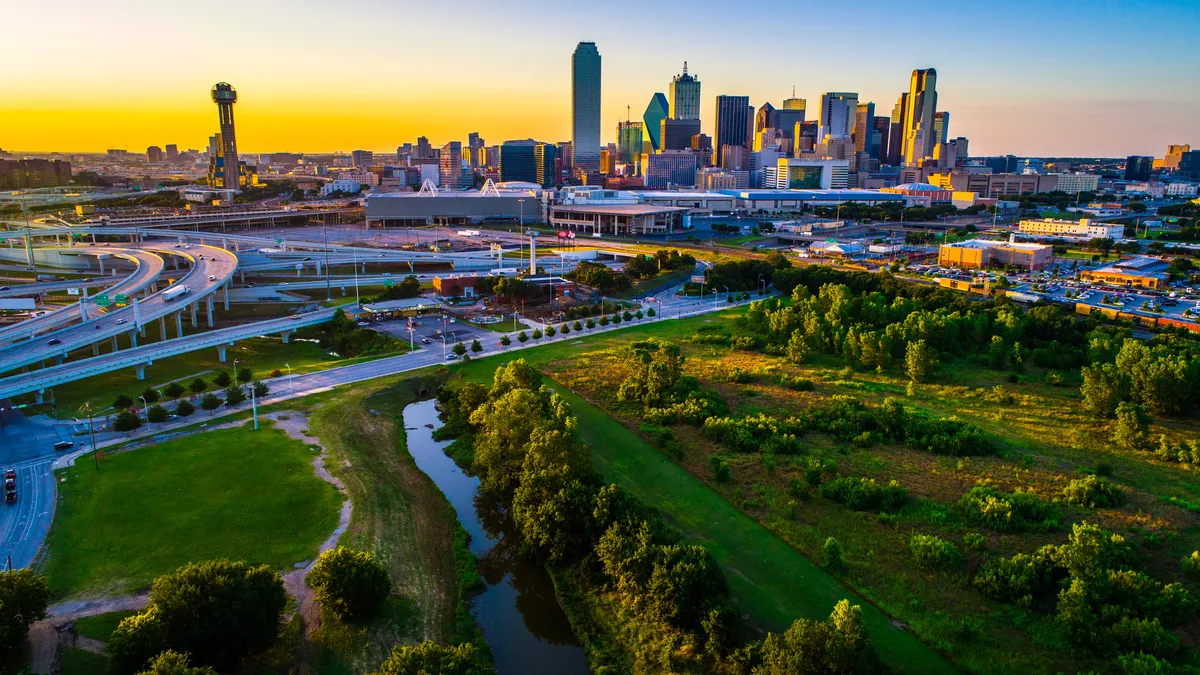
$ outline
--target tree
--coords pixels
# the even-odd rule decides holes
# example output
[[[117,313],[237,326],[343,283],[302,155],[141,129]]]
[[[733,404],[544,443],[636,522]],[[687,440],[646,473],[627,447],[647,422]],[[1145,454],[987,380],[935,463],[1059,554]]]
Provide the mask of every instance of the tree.
[[[619,325],[623,321],[621,314],[617,313],[614,313],[611,318],[611,322],[615,325]]]
[[[222,370],[213,378],[212,382],[218,387],[223,388],[227,387],[232,383],[232,379],[227,371]]]
[[[656,316],[656,312],[654,308],[650,307],[649,309],[648,307],[646,314],[648,317],[652,317]]]
[[[113,430],[120,432],[130,432],[142,427],[142,420],[133,410],[124,410],[117,415],[113,424]]]
[[[265,397],[269,394],[270,389],[268,384],[262,381],[254,381],[252,387],[255,398],[261,399]]]
[[[166,408],[158,404],[154,404],[147,409],[146,413],[147,421],[151,423],[161,423],[166,422],[169,414]]]
[[[545,335],[547,338],[551,338],[558,333],[553,325],[548,325],[545,331]]]
[[[529,336],[523,330],[518,333],[517,338],[519,342],[524,343],[529,340]]]
[[[823,568],[833,573],[838,573],[844,569],[843,553],[843,549],[839,541],[833,537],[828,537],[821,547],[821,560]]]
[[[1097,418],[1112,417],[1115,413],[1118,405],[1128,397],[1129,377],[1114,363],[1099,363],[1083,367],[1081,371],[1083,381],[1080,389],[1085,407]]]
[[[609,316],[602,314],[599,319],[597,323],[601,326],[605,326],[609,325],[610,321]],[[591,323],[591,319],[589,319],[589,324]]]
[[[462,341],[458,341],[452,348],[453,353],[459,356],[461,356],[467,353],[467,348]]]
[[[542,332],[539,328],[535,328],[531,334],[532,339],[536,340],[540,340],[543,336]]]
[[[559,332],[565,335],[569,334],[573,330],[568,324],[564,323],[559,327]]]
[[[191,666],[189,662],[190,658],[188,654],[182,654],[170,649],[159,654],[152,659],[145,670],[141,671],[138,675],[217,675],[216,671],[206,666]]]
[[[926,382],[938,364],[933,349],[929,347],[925,340],[921,339],[913,342],[909,342],[906,349],[905,371],[912,382]]]
[[[25,640],[29,627],[35,622],[45,618],[50,598],[50,594],[45,577],[36,575],[28,567],[23,569],[0,572],[0,651],[11,651],[19,648]]]
[[[470,348],[472,352],[477,353],[483,351],[482,344],[476,338],[472,343]]]
[[[804,333],[801,329],[795,329],[792,333],[787,345],[787,358],[792,362],[798,364],[802,363],[808,351]]]
[[[1150,418],[1140,404],[1128,402],[1121,402],[1116,409],[1116,424],[1113,434],[1113,442],[1119,446],[1128,449],[1144,449],[1148,441],[1149,424]]]
[[[495,669],[479,651],[470,643],[448,646],[428,640],[413,646],[396,646],[374,675],[495,675]]]
[[[237,382],[241,384],[249,382],[253,379],[253,375],[252,371],[248,368],[242,368],[237,371]]]
[[[575,331],[579,331],[583,330],[584,326],[580,321],[576,320],[571,327]],[[589,325],[586,327],[590,328],[594,326],[594,324],[589,318],[588,323]]]
[[[369,552],[357,551],[340,546],[323,552],[305,579],[316,592],[316,597],[322,608],[332,612],[343,620],[358,623],[371,619],[379,613],[390,593],[392,585],[386,569]]]
[[[201,407],[202,409],[211,413],[221,406],[223,402],[218,396],[212,393],[208,393],[201,399]]]
[[[501,345],[506,346],[511,345],[511,340],[508,335],[502,335],[499,341]]]
[[[116,397],[111,407],[121,410],[126,409],[131,407],[133,403],[132,399],[128,395],[122,394]]]
[[[202,393],[207,390],[208,384],[206,381],[200,378],[196,378],[189,384],[189,388],[193,395],[197,395]]]
[[[842,599],[834,608],[829,618],[822,623],[799,618],[783,635],[768,634],[761,645],[761,663],[751,671],[753,675],[868,675],[883,670],[862,623],[861,608]]]
[[[211,560],[200,564],[190,564],[155,580],[151,588],[149,603],[144,611],[122,621],[110,639],[107,647],[114,673],[133,673],[139,671],[156,655],[168,649],[191,655],[198,665],[207,665],[224,672],[233,671],[245,657],[261,652],[275,643],[287,597],[280,577],[266,565],[253,566],[245,562]]]
[[[140,398],[144,400],[147,405],[158,402],[160,397],[158,391],[150,387],[146,387],[140,395]]]
[[[175,415],[185,418],[195,413],[195,407],[190,401],[184,400],[178,403],[175,410]]]
[[[1147,209],[1146,205],[1141,201],[1134,200],[1129,202],[1128,206],[1131,212],[1136,213],[1144,213]]]
[[[247,398],[245,391],[241,386],[229,386],[224,391],[224,395],[227,406],[234,406],[244,402]]]
[[[523,460],[522,469],[512,504],[512,515],[525,541],[544,559],[558,563],[574,561],[591,551],[591,541],[588,535],[593,526],[591,517],[596,487],[587,452],[578,442],[571,430],[537,428],[531,435]]]
[[[186,391],[184,386],[177,382],[172,382],[165,387],[164,392],[167,397],[174,399],[178,398],[183,395]]]
[[[640,320],[644,318],[644,314],[642,310],[638,309],[634,315],[636,319]]]

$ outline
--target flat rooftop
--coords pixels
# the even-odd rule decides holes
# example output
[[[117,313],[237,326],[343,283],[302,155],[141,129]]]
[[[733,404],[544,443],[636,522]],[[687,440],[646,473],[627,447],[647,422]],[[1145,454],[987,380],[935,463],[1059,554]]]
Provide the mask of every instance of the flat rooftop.
[[[682,191],[660,190],[630,190],[629,192],[640,197],[655,199],[730,199],[734,196],[722,192],[706,191]]]
[[[595,204],[573,205],[557,205],[551,207],[553,212],[603,213],[617,215],[629,215],[633,216],[675,212],[685,212],[689,210],[682,207],[659,206],[648,204],[620,204],[608,205],[601,203]]]
[[[499,189],[497,194],[484,193],[477,190],[457,191],[440,189],[436,194],[422,194],[418,192],[380,192],[367,194],[367,200],[384,199],[415,199],[478,198],[522,198],[537,199],[541,197],[534,191],[529,189]]]
[[[721,190],[720,193],[743,199],[763,199],[813,201],[902,201],[907,199],[906,195],[895,193],[888,193],[876,190],[853,189],[747,189],[745,190]]]
[[[1030,243],[1012,242],[1001,240],[972,239],[960,242],[945,244],[941,246],[956,248],[986,249],[1003,247],[1021,250],[1029,250],[1029,251],[1046,249],[1051,247],[1047,245]]]

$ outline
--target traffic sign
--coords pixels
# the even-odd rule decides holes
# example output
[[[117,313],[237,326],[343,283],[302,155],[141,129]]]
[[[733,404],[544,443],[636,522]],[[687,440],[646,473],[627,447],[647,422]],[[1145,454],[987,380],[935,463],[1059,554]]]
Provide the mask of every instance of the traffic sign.
[[[115,304],[122,305],[127,304],[127,298],[126,294],[120,293],[115,296]]]
[[[109,296],[105,293],[101,293],[95,297],[95,304],[100,307],[108,307],[111,303]]]
[[[71,296],[77,296],[81,294],[80,288],[67,288],[67,294]]]
[[[704,284],[706,280],[704,275],[694,275],[690,278],[692,283],[700,284]]]

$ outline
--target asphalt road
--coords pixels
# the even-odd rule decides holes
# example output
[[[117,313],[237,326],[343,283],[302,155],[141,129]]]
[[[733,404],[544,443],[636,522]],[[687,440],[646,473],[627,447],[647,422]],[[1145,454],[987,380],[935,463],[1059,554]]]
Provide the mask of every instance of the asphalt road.
[[[10,558],[13,569],[29,566],[47,535],[52,520],[55,503],[55,486],[51,466],[54,459],[53,443],[62,440],[72,440],[72,427],[65,425],[40,424],[21,415],[19,410],[0,413],[0,455],[0,470],[16,469],[17,475],[17,487],[18,501],[14,504],[0,504],[0,565],[8,566]]]

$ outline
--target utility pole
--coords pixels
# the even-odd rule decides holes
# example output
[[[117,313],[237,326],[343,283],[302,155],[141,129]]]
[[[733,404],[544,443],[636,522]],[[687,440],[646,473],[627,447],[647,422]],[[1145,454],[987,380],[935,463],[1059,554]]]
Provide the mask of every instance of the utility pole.
[[[251,392],[252,410],[255,431],[259,429],[259,424],[257,415],[256,396],[256,388],[252,382],[250,385]]]
[[[99,472],[98,451],[95,440],[93,418],[93,411],[91,401],[86,401],[83,406],[86,410],[88,414],[89,426],[89,431],[91,442],[91,446],[96,468]]]
[[[331,291],[330,279],[329,260],[329,253],[327,237],[327,224],[324,218],[323,221],[323,229],[324,257],[327,294],[327,302],[332,300]]]

